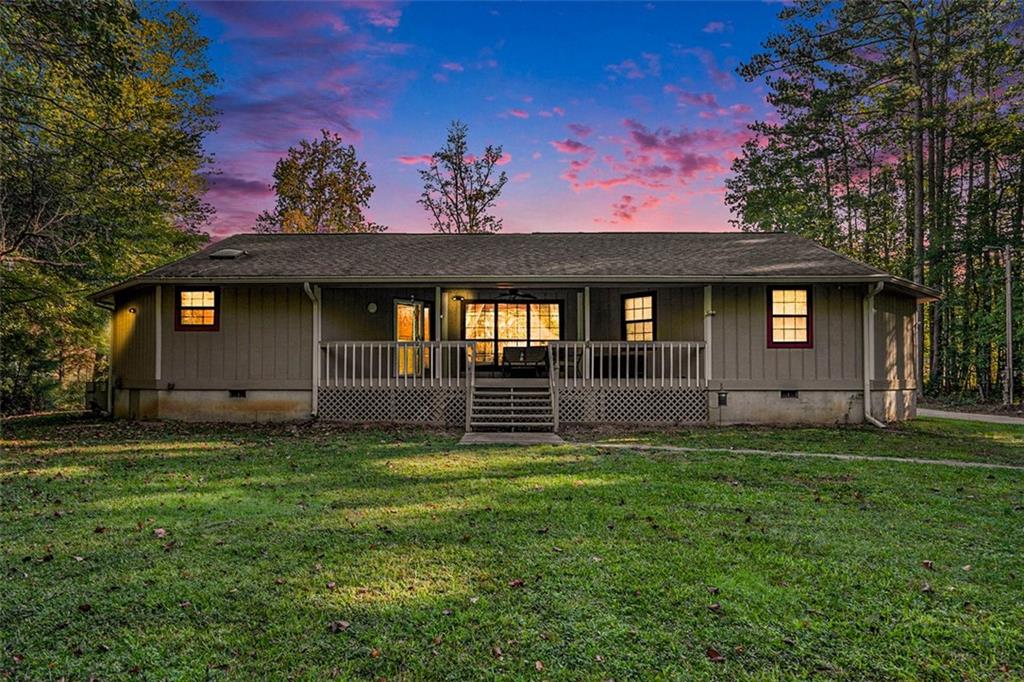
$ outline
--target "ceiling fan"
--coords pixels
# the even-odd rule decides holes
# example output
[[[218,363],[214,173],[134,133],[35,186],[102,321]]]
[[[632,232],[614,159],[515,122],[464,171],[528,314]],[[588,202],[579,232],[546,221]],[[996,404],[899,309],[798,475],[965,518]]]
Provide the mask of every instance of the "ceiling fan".
[[[499,298],[504,298],[530,300],[534,300],[538,297],[530,293],[525,293],[518,289],[512,289],[502,290],[498,295]]]

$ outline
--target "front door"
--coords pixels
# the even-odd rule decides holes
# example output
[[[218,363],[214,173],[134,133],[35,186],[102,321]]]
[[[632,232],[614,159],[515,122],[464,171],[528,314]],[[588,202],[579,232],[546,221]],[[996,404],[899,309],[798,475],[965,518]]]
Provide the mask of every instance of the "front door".
[[[429,354],[424,352],[420,342],[430,341],[429,326],[430,306],[420,301],[400,301],[395,301],[395,340],[399,342],[396,361],[396,369],[398,376],[420,375],[424,369],[429,367]]]

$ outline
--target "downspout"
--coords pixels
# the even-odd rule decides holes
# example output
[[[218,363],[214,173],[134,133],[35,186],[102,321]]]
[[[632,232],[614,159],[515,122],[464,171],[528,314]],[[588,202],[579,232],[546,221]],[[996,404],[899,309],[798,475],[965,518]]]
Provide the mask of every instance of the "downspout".
[[[319,371],[321,323],[321,301],[319,288],[311,287],[310,282],[303,282],[303,289],[312,304],[312,327],[311,382],[311,416],[315,419],[318,415],[318,393],[320,373]]]
[[[874,372],[874,298],[884,288],[884,282],[879,282],[869,287],[863,303],[863,377],[864,415],[865,421],[879,428],[886,428],[886,425],[871,414],[871,382]]]

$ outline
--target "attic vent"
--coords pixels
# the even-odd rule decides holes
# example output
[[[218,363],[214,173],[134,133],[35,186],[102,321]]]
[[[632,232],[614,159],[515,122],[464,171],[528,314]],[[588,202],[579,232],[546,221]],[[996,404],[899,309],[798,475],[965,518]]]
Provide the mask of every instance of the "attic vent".
[[[247,253],[243,250],[229,248],[225,248],[213,252],[208,256],[212,259],[235,259]]]

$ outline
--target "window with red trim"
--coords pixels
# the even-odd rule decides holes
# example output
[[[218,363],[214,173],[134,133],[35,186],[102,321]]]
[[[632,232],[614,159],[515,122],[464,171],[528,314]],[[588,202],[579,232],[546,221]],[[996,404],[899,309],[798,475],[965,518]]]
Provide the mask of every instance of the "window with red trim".
[[[215,288],[179,288],[176,293],[175,328],[179,331],[217,331],[219,327],[219,291]]]
[[[804,287],[768,288],[767,335],[769,348],[811,348],[813,344],[813,328],[811,294],[810,288]]]

